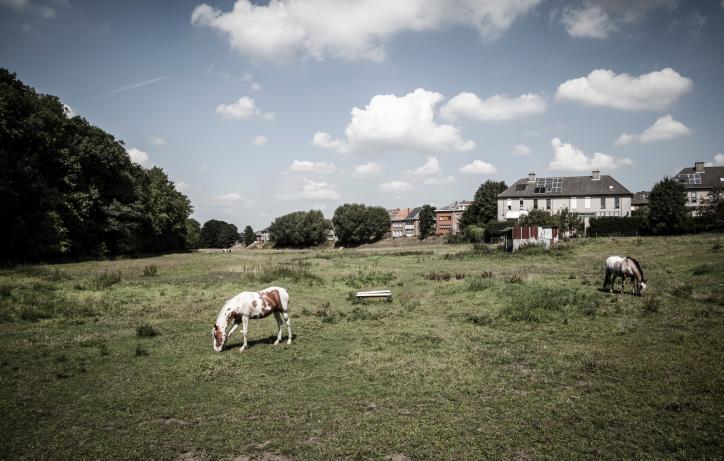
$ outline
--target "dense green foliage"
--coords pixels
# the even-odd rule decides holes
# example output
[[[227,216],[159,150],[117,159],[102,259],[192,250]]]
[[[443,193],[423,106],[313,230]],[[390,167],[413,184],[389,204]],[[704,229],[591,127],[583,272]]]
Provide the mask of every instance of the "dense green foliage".
[[[428,204],[424,204],[419,214],[419,239],[424,239],[429,236],[434,234],[435,230],[435,218],[436,220],[435,212],[436,208]]]
[[[354,245],[373,242],[379,240],[390,228],[390,220],[388,212],[383,207],[368,207],[363,204],[345,204],[338,207],[335,211],[332,221],[334,228],[335,234],[340,244],[345,245]]]
[[[611,235],[630,236],[640,234],[644,230],[644,218],[640,216],[633,216],[629,217],[597,217],[589,219],[588,235],[594,237],[607,236]]]
[[[724,230],[724,196],[721,189],[717,187],[715,187],[706,198],[701,201],[699,212],[699,219],[703,227],[708,230]]]
[[[321,211],[315,210],[311,210],[307,212],[303,211],[295,212],[276,218],[269,228],[270,235],[276,246],[281,247],[305,247],[318,245],[326,241],[330,227],[329,221],[325,219]]]
[[[0,207],[3,225],[0,229],[0,239],[3,243],[0,259],[4,262],[37,260],[43,258],[90,256],[101,257],[110,255],[179,250],[186,246],[186,220],[192,209],[188,198],[176,190],[163,171],[158,168],[147,170],[131,162],[122,143],[80,117],[67,118],[63,105],[56,96],[38,94],[4,69],[0,69]]]
[[[246,245],[247,246],[253,243],[254,243],[255,239],[256,239],[255,234],[251,226],[247,225],[244,229],[242,236],[242,240],[245,246]]]
[[[687,199],[684,185],[672,178],[665,178],[654,185],[649,196],[649,223],[651,232],[658,234],[668,234],[681,232],[685,230],[687,218],[687,212],[686,205]]]
[[[196,249],[200,247],[201,239],[201,227],[199,222],[194,219],[190,218],[186,220],[186,250]]]
[[[238,231],[235,225],[219,220],[212,219],[203,224],[201,231],[201,246],[208,248],[228,248],[230,247],[240,240]]]
[[[476,225],[480,227],[484,227],[489,222],[497,219],[497,196],[508,188],[504,181],[500,182],[489,180],[481,184],[476,192],[472,203],[463,213],[460,219],[460,223],[461,228],[465,228],[470,225]]]
[[[531,209],[528,214],[520,217],[519,221],[521,225],[532,226],[542,226],[544,227],[557,226],[559,223],[555,216],[544,210],[538,209]]]

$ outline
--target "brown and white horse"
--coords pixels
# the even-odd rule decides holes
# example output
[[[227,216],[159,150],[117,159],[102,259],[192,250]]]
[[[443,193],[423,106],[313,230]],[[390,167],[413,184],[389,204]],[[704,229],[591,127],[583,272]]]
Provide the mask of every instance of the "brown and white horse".
[[[248,320],[264,318],[274,313],[278,328],[277,339],[274,344],[278,344],[282,339],[282,316],[286,322],[288,333],[288,345],[292,342],[291,322],[288,311],[289,296],[285,288],[275,287],[270,287],[258,292],[242,292],[225,302],[217,318],[212,331],[214,351],[220,352],[229,337],[241,323],[243,336],[242,353],[247,347]],[[229,325],[234,325],[227,334],[226,330]]]
[[[630,257],[611,256],[605,260],[605,277],[603,287],[605,291],[609,286],[612,293],[616,277],[621,277],[621,291],[623,294],[624,288],[624,283],[626,278],[630,278],[633,283],[632,293],[641,296],[647,285],[644,276],[643,271],[639,263],[635,259]]]

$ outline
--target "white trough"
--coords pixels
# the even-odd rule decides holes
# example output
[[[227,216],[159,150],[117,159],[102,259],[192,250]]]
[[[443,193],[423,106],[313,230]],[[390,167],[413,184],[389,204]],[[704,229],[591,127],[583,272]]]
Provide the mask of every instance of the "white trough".
[[[392,298],[391,290],[376,290],[374,291],[365,291],[357,292],[355,296],[359,299],[368,298]]]

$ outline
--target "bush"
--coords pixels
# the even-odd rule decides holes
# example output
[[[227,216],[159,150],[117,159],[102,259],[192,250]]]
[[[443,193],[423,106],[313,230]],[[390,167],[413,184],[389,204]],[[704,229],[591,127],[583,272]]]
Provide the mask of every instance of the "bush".
[[[306,247],[318,245],[327,241],[330,224],[324,217],[321,211],[316,210],[306,211],[298,211],[276,218],[269,228],[271,238],[277,247]]]
[[[90,284],[91,288],[99,290],[105,289],[110,287],[113,285],[122,281],[122,274],[120,270],[112,271],[105,270],[103,273],[98,274],[91,280]]]
[[[147,338],[158,336],[159,332],[153,327],[149,324],[144,324],[137,327],[136,332],[138,337]]]
[[[388,213],[384,208],[378,207],[368,207],[363,204],[345,204],[340,206],[335,210],[332,222],[334,226],[335,235],[338,239],[339,243],[345,245],[355,245],[377,241],[385,235],[390,230],[390,218]]]
[[[590,226],[588,230],[588,235],[593,237],[610,236],[614,235],[619,236],[633,236],[641,233],[643,229],[643,218],[638,216],[632,216],[628,217],[598,217],[590,218],[589,222]]]
[[[148,277],[153,277],[157,275],[158,271],[158,266],[155,264],[150,264],[143,267],[142,272],[143,276]]]

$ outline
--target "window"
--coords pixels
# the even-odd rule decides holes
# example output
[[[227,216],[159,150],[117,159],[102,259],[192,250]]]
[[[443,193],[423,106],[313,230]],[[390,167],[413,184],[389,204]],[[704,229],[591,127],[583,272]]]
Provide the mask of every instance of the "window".
[[[679,179],[678,177],[680,183],[689,184],[702,184],[701,179],[701,173],[696,173],[692,174],[683,174],[679,175]]]
[[[589,197],[585,197],[584,200],[584,208],[586,209],[590,209],[591,207],[591,198]]]
[[[507,199],[506,203],[508,211],[509,210],[513,209],[512,208],[512,201],[511,199]]]
[[[546,210],[551,210],[552,202],[551,204],[552,200],[550,199],[546,199]]]
[[[519,209],[524,209],[524,200],[521,199],[519,202]]]
[[[690,191],[689,194],[690,195],[689,199],[691,203],[697,203],[697,192],[695,191]]]
[[[620,198],[618,197],[614,197],[614,209],[620,209]]]
[[[606,207],[606,199],[605,197],[601,197],[600,202],[600,207],[601,209],[605,209]]]
[[[570,209],[577,209],[577,197],[571,197],[570,200]]]
[[[538,199],[534,199],[533,202],[533,207],[534,209],[538,209]]]

